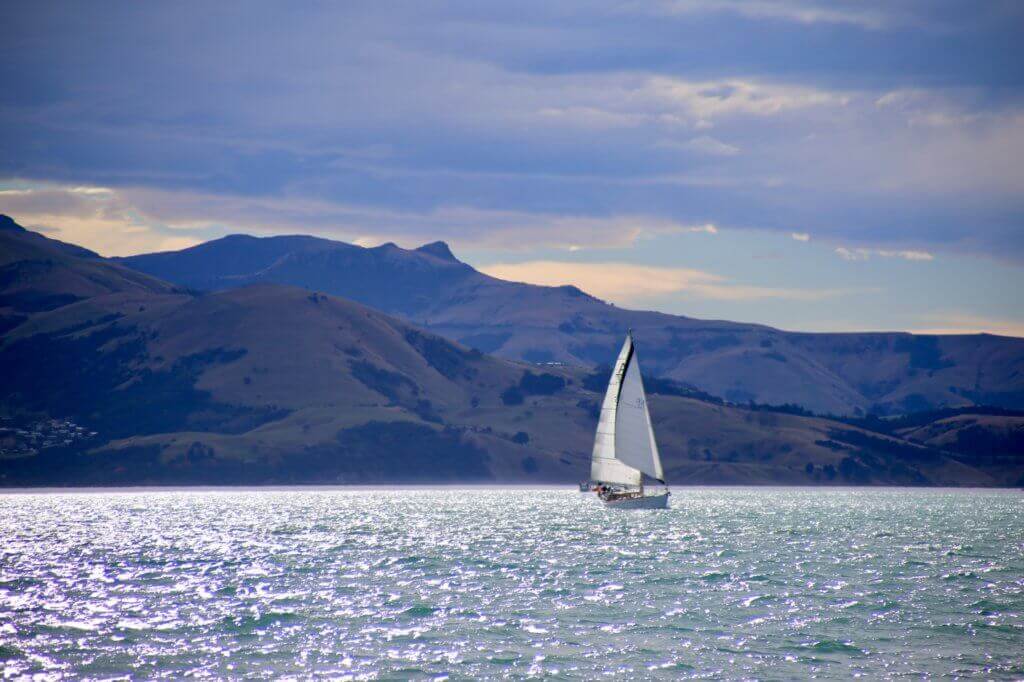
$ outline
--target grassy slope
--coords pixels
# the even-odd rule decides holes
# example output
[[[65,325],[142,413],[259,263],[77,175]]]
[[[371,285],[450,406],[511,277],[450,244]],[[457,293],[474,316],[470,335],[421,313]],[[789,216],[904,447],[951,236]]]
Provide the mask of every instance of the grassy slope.
[[[53,309],[22,313],[24,320],[0,338],[0,366],[7,380],[3,408],[71,417],[100,431],[100,443],[87,453],[58,452],[0,465],[4,482],[153,483],[170,482],[352,482],[452,480],[571,481],[586,476],[598,394],[589,389],[585,369],[547,369],[565,384],[548,394],[525,394],[521,403],[501,398],[537,367],[493,358],[449,342],[353,302],[272,284],[196,296],[84,255],[73,255],[30,236],[30,245],[8,260],[8,265],[53,258],[65,273],[38,277],[31,285],[51,294],[89,297]],[[651,407],[669,481],[679,483],[921,483],[984,485],[1012,483],[1021,472],[1006,460],[966,462],[931,447],[817,418],[755,411],[672,395],[651,395]],[[0,290],[3,296],[26,290],[25,282],[15,278]],[[83,280],[104,285],[95,294],[82,287]],[[1011,418],[993,418],[991,429],[1003,429]]]
[[[694,385],[735,402],[796,403],[820,413],[849,414],[874,409],[894,412],[986,403],[1024,408],[1024,340],[984,335],[926,336],[892,333],[812,334],[789,333],[761,326],[619,309],[569,287],[541,287],[492,279],[455,260],[442,244],[407,251],[391,245],[368,249],[311,237],[258,238],[235,236],[177,252],[131,257],[122,262],[167,279],[196,287],[216,289],[262,282],[284,283],[343,296],[398,316],[463,343],[503,358],[533,361],[555,361],[584,366],[608,362],[626,329],[632,326],[641,342],[648,371]]]
[[[51,307],[47,301],[58,303],[116,292],[135,291],[156,293],[173,291],[178,287],[132,269],[105,261],[85,249],[46,238],[4,221],[4,216],[0,216],[0,286],[2,293],[0,308],[8,314],[35,312]]]

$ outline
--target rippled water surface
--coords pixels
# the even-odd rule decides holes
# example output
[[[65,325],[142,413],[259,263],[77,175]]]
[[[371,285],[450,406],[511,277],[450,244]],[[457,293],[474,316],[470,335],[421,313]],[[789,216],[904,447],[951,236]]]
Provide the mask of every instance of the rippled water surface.
[[[607,511],[597,500],[574,491],[547,489],[465,489],[87,492],[0,495],[0,667],[7,676],[39,674],[44,677],[323,676],[364,678],[491,677],[737,677],[973,675],[1010,678],[1024,676],[1024,496],[1015,491],[746,489],[676,489],[670,511]]]

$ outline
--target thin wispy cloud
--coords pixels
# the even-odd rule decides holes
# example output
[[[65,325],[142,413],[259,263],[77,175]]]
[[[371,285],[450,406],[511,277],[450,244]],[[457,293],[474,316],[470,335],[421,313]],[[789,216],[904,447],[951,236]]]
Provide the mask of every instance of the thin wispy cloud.
[[[680,231],[693,233],[718,234],[718,229],[714,224],[708,223],[706,224],[682,227]]]
[[[846,261],[862,261],[867,260],[873,256],[877,256],[885,258],[897,258],[910,261],[930,261],[934,260],[934,256],[929,252],[917,250],[900,250],[878,249],[858,248],[836,247],[834,252]]]
[[[1004,318],[996,318],[959,311],[942,311],[944,312],[923,313],[915,316],[917,324],[910,327],[908,331],[921,334],[971,334],[984,333],[1024,338],[1024,321]]]
[[[734,156],[740,153],[739,147],[723,142],[713,137],[707,135],[703,135],[682,142],[678,141],[663,141],[659,146],[678,149],[688,152],[694,152],[704,155],[726,157]]]
[[[850,24],[875,31],[891,25],[899,18],[890,12],[867,5],[859,6],[842,6],[837,3],[821,3],[793,0],[669,0],[658,5],[666,12],[676,14],[718,12],[731,13],[753,19],[783,20],[803,24]]]
[[[491,264],[480,269],[485,273],[498,278],[548,286],[573,285],[599,298],[621,304],[629,304],[656,297],[674,294],[718,301],[754,301],[766,299],[778,299],[794,301],[817,301],[858,292],[838,289],[800,289],[750,285],[732,281],[720,275],[696,269],[657,267],[615,262],[595,263],[581,263],[558,261],[530,261],[519,263]]]
[[[46,231],[110,256],[179,248],[230,233],[246,232],[260,235],[303,232],[373,246],[390,240],[412,248],[430,240],[444,239],[462,247],[499,248],[513,251],[541,247],[579,250],[629,247],[639,239],[668,234],[718,234],[715,224],[684,224],[649,215],[618,215],[603,217],[479,209],[471,206],[444,206],[421,211],[383,209],[370,205],[346,204],[299,196],[281,197],[256,197],[133,188],[115,189],[17,181],[18,186],[0,190],[0,213],[11,213],[28,226]]]
[[[672,105],[666,113],[674,111],[687,114],[693,121],[714,121],[717,117],[738,116],[768,117],[799,109],[845,106],[849,101],[849,96],[844,93],[797,85],[749,80],[729,79],[717,81],[693,81],[676,78],[653,77],[640,90],[641,98]]]

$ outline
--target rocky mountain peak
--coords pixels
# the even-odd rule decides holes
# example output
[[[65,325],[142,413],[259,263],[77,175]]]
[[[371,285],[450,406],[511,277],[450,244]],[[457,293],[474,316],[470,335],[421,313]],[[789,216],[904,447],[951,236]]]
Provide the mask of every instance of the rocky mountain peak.
[[[437,241],[423,245],[416,249],[416,251],[434,256],[446,260],[454,262],[459,262],[452,252],[448,244],[443,241]]]

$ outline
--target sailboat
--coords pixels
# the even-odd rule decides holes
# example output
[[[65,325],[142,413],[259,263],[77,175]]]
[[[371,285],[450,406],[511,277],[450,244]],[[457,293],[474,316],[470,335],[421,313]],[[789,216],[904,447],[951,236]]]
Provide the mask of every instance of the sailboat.
[[[612,372],[602,406],[592,454],[590,488],[596,491],[607,507],[626,509],[663,509],[668,507],[668,489],[651,494],[645,492],[643,481],[645,475],[665,486],[663,470],[649,414],[633,338],[631,330],[627,335]]]

